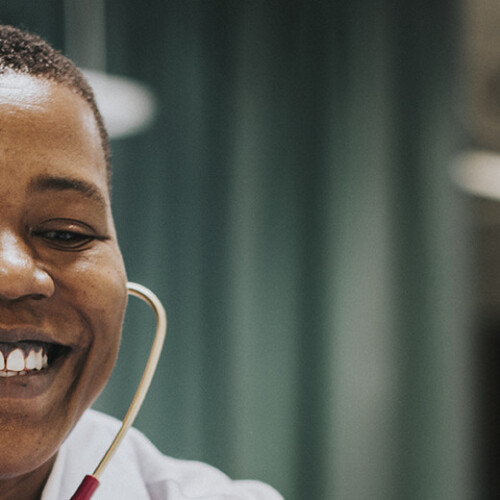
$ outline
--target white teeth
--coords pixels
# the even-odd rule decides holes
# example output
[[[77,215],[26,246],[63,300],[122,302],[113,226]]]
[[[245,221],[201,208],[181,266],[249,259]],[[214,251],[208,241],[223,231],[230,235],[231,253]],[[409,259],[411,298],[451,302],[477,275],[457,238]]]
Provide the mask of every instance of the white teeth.
[[[26,357],[22,349],[16,348],[7,356],[7,360],[5,360],[5,356],[1,350],[0,353],[0,377],[11,377],[15,375],[27,375],[29,371],[37,370],[39,371],[48,367],[48,356],[42,349],[38,350],[30,349],[28,354]]]
[[[7,359],[6,366],[7,370],[14,371],[18,372],[24,370],[25,366],[24,357],[23,353],[21,349],[14,349],[9,355]]]
[[[31,370],[35,369],[35,351],[31,350],[28,356],[25,361],[25,366],[26,370]],[[0,364],[1,366],[1,362]]]
[[[0,377],[9,377],[21,375],[27,375],[28,372],[24,371],[16,372],[18,371],[0,371]]]
[[[42,351],[41,350],[34,353],[34,368],[37,370],[41,370],[43,367]]]

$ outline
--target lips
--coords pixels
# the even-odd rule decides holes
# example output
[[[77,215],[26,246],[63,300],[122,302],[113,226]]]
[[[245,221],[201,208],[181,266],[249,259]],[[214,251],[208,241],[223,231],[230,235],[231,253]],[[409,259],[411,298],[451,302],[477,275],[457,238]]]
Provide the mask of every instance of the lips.
[[[46,371],[59,358],[68,352],[71,348],[55,342],[47,341],[48,335],[28,329],[5,330],[0,328],[0,378],[31,375]]]

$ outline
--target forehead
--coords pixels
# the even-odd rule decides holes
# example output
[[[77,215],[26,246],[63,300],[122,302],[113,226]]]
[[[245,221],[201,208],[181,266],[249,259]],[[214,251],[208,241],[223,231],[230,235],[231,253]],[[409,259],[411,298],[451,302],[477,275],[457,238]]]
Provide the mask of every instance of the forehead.
[[[0,75],[0,170],[2,177],[17,163],[19,168],[26,167],[31,175],[43,174],[81,176],[91,176],[94,182],[106,184],[105,160],[98,128],[92,111],[83,98],[62,84],[42,78],[13,72]]]

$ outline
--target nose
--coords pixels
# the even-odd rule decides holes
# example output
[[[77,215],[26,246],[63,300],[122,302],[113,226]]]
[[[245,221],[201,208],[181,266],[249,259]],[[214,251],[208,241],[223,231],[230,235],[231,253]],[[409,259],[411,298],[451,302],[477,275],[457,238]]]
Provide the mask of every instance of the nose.
[[[51,276],[37,263],[30,248],[22,238],[11,232],[4,231],[0,235],[0,298],[11,300],[16,300],[21,298],[28,297],[35,299],[48,298],[54,293],[54,283]]]

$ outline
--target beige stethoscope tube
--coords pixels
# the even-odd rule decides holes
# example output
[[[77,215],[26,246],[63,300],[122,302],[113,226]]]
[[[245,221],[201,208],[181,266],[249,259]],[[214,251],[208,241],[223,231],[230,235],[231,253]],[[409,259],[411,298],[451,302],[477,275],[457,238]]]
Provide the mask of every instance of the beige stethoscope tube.
[[[152,378],[156,369],[166,334],[167,324],[167,319],[165,309],[156,295],[147,288],[139,284],[128,282],[127,289],[129,294],[140,298],[150,305],[155,313],[157,321],[156,331],[154,340],[147,363],[138,387],[131,404],[124,418],[120,429],[106,453],[92,475],[96,478],[99,478],[132,424],[142,404],[151,383]]]

